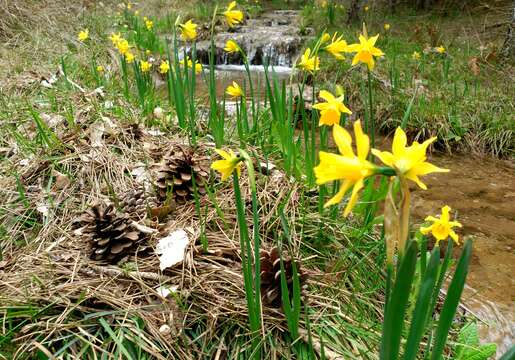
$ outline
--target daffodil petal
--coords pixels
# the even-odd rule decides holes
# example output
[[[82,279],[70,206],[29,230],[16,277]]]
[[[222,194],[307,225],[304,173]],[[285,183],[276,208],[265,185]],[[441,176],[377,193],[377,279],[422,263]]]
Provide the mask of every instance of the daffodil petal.
[[[347,46],[345,51],[348,52],[355,52],[359,51],[360,47],[360,45],[358,44],[352,44]]]
[[[333,137],[338,149],[341,154],[350,157],[355,155],[352,148],[352,138],[350,134],[344,128],[337,124],[333,126]]]
[[[459,236],[452,230],[450,230],[449,233],[449,235],[456,244],[459,244]]]
[[[342,182],[341,182],[339,191],[329,200],[324,204],[324,208],[326,208],[332,205],[334,205],[342,201],[343,198],[345,194],[352,185],[353,184],[350,180],[346,180]]]
[[[405,149],[407,142],[407,138],[405,133],[401,127],[398,127],[395,132],[394,138],[392,146],[392,152],[395,157],[399,157],[403,155],[405,153]]]
[[[227,159],[231,158],[231,155],[227,152],[221,149],[214,149],[215,152],[223,158],[227,160]]]
[[[393,167],[394,163],[394,158],[393,154],[387,151],[380,151],[376,149],[372,149],[371,151],[373,155],[380,159],[384,164],[388,166]]]
[[[408,173],[414,173],[414,174],[419,176],[437,172],[448,172],[451,170],[447,169],[440,168],[432,164],[427,162],[423,162],[413,167]]]
[[[421,227],[420,230],[423,235],[426,235],[431,232],[432,228],[432,226],[427,226],[429,227]]]
[[[343,113],[346,113],[350,115],[352,114],[352,111],[348,108],[342,103],[340,103],[339,106],[339,111]],[[343,99],[343,96],[342,97]]]
[[[356,141],[358,159],[359,158],[363,160],[367,158],[369,151],[370,146],[369,145],[369,137],[363,133],[360,122],[359,120],[354,123],[354,130]]]
[[[462,226],[462,224],[460,222],[456,221],[450,221],[449,224],[451,227],[457,227],[461,228]]]
[[[362,189],[364,184],[363,179],[359,179],[354,185],[352,192],[352,194],[346,207],[344,211],[344,217],[348,216],[348,215],[351,211],[357,202],[358,200],[359,191]]]
[[[414,181],[418,186],[424,190],[427,190],[427,186],[419,179],[417,175],[411,174],[405,174],[405,177],[410,180]]]
[[[327,102],[331,102],[335,101],[335,97],[330,92],[325,90],[321,90],[319,93],[319,97],[323,99]]]
[[[359,53],[357,53],[354,57],[352,61],[352,64],[351,65],[353,66],[357,64],[360,60]]]

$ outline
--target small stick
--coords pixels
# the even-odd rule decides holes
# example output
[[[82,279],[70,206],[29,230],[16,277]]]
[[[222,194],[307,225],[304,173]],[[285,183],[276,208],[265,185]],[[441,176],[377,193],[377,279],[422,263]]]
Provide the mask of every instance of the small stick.
[[[91,269],[98,273],[107,275],[113,277],[121,276],[128,278],[136,278],[161,282],[172,279],[167,276],[162,275],[155,273],[150,272],[128,271],[122,271],[121,269],[114,267],[104,267],[92,264],[87,264]]]

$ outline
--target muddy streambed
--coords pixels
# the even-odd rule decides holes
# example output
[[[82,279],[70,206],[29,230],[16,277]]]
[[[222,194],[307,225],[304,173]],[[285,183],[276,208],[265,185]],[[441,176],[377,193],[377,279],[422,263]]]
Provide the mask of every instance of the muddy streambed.
[[[459,233],[462,239],[468,236],[473,238],[473,253],[466,287],[462,301],[480,320],[480,337],[483,342],[494,342],[498,344],[498,355],[504,353],[513,343],[515,336],[515,184],[515,162],[490,159],[480,159],[465,155],[450,156],[436,155],[430,159],[434,163],[451,170],[445,174],[432,174],[425,177],[429,190],[415,190],[412,208],[414,216],[420,223],[426,215],[437,213],[442,206],[447,204],[456,212],[463,227]]]

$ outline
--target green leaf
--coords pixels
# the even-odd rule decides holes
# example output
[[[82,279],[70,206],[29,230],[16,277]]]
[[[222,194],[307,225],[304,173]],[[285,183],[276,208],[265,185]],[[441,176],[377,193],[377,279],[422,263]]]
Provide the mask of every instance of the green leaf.
[[[385,360],[396,360],[398,357],[401,338],[405,315],[413,278],[416,266],[418,246],[416,242],[411,242],[405,255],[402,259],[392,292],[389,299],[384,320],[380,355],[380,359]]]
[[[456,359],[462,359],[465,353],[465,349],[469,347],[475,347],[479,345],[479,339],[477,327],[476,323],[472,322],[462,328],[459,334],[458,340],[459,344],[456,348]]]
[[[124,340],[123,328],[120,328],[119,333],[119,335],[116,334],[104,318],[100,318],[99,321],[102,326],[116,344],[118,349],[122,352],[127,359],[131,359],[132,357],[131,355],[127,349],[124,345],[124,343],[123,338]]]
[[[496,353],[497,349],[497,345],[493,343],[492,343],[481,346],[478,350],[472,350],[471,348],[471,354],[469,355],[465,355],[464,360],[486,360],[488,359]],[[468,353],[467,351],[466,354]]]
[[[465,244],[463,251],[460,258],[454,275],[448,290],[447,295],[440,315],[436,333],[434,346],[432,351],[431,360],[439,360],[441,357],[446,344],[449,331],[458,306],[465,282],[468,271],[468,267],[470,262],[472,247],[472,243],[469,239]]]
[[[435,247],[432,252],[430,260],[422,280],[415,307],[412,318],[410,330],[405,348],[403,360],[411,360],[415,359],[420,345],[420,341],[426,329],[426,323],[427,313],[432,310],[429,307],[432,292],[437,278],[440,256],[439,248]],[[422,253],[421,256],[425,257],[426,253]]]
[[[504,354],[502,356],[499,360],[511,360],[515,358],[515,345],[511,345],[513,346]]]

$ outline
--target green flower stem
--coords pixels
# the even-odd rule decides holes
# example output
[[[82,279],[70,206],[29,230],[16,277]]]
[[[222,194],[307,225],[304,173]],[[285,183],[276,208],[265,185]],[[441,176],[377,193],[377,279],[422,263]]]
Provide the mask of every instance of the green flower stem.
[[[375,148],[375,126],[373,106],[372,85],[372,76],[371,72],[367,67],[368,93],[369,113],[368,122],[366,125],[366,129],[370,137],[370,141],[372,149],[374,146]]]

